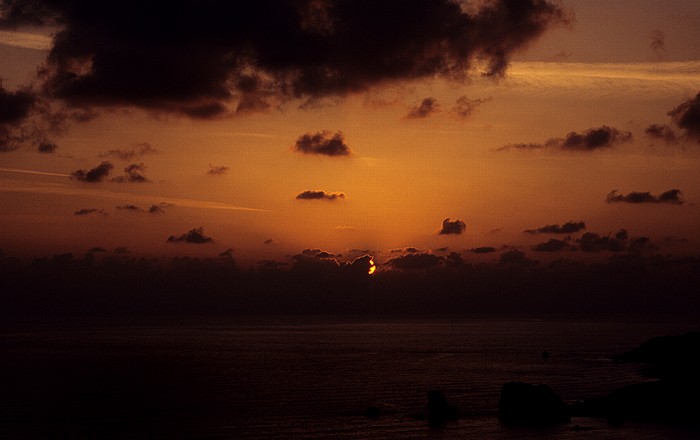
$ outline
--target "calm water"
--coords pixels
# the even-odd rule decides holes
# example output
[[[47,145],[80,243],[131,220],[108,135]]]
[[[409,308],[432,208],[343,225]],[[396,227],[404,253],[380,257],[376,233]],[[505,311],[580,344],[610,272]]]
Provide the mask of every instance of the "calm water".
[[[654,336],[698,330],[700,323],[680,320],[586,320],[383,318],[218,318],[185,319],[142,318],[117,320],[4,323],[0,337],[0,438],[187,438],[430,439],[496,438],[619,439],[698,438],[699,433],[648,424],[629,423],[621,428],[610,428],[600,419],[574,419],[571,424],[545,430],[517,429],[500,426],[497,419],[497,403],[502,383],[512,380],[550,384],[566,401],[599,395],[614,388],[641,380],[636,366],[612,363],[609,356],[629,349]],[[427,390],[440,389],[460,411],[461,419],[441,429],[431,429],[421,417],[427,410]],[[381,407],[383,416],[368,420],[363,413],[368,406]],[[539,354],[546,349],[552,354],[546,361]],[[572,430],[574,424],[590,430]]]

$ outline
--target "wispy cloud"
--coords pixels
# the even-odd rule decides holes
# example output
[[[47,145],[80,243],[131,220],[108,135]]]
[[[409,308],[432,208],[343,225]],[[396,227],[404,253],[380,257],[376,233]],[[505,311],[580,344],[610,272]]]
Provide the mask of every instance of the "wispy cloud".
[[[271,212],[270,210],[234,205],[220,202],[171,197],[164,197],[156,195],[144,195],[113,191],[95,188],[77,188],[73,186],[60,183],[29,182],[6,179],[0,179],[0,192],[31,193],[70,196],[79,196],[98,199],[114,200],[125,203],[152,203],[153,199],[161,199],[165,203],[172,204],[182,208],[205,209],[258,212]],[[57,174],[62,178],[68,175]]]

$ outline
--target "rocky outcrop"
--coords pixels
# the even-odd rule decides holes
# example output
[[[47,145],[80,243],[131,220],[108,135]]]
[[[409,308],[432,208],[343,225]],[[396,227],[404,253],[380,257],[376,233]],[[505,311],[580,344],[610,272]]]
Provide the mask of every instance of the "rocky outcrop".
[[[443,425],[449,421],[458,420],[458,409],[454,406],[448,403],[447,399],[442,392],[434,390],[428,392],[428,421],[431,426],[439,426]]]

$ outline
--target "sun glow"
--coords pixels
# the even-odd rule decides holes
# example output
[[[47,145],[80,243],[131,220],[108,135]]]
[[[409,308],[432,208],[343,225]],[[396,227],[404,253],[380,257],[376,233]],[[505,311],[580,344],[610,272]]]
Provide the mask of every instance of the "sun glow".
[[[370,260],[369,262],[370,266],[368,270],[368,274],[371,275],[376,272],[376,266],[373,260]]]

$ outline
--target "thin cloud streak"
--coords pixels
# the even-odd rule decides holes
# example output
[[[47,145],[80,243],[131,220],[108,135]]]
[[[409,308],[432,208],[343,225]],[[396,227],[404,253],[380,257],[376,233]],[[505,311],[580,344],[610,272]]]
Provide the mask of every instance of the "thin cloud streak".
[[[70,174],[55,173],[31,170],[18,169],[8,168],[0,168],[0,172],[6,172],[36,175],[52,176],[61,177],[70,177]]]
[[[40,194],[89,197],[100,199],[118,200],[123,202],[132,203],[139,202],[152,204],[154,199],[180,207],[200,209],[207,209],[237,211],[260,212],[272,212],[272,211],[258,208],[238,206],[219,202],[181,198],[165,197],[154,195],[142,195],[116,192],[90,188],[76,188],[62,184],[37,184],[33,182],[22,182],[6,179],[0,179],[0,192],[35,193]]]

